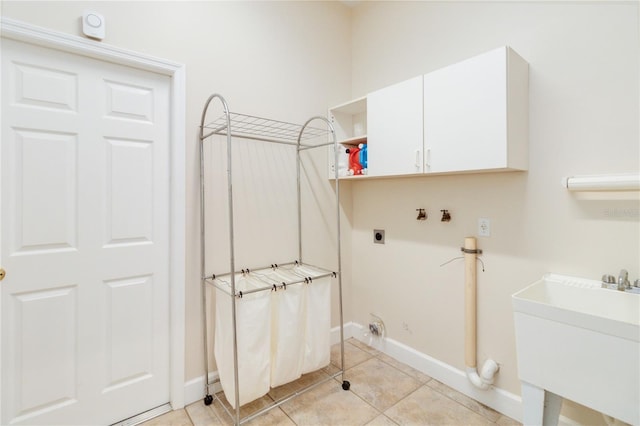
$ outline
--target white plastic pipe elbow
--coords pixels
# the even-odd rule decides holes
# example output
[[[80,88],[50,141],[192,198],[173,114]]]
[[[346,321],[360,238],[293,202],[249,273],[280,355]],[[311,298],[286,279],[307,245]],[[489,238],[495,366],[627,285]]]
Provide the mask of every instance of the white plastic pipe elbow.
[[[499,367],[497,363],[491,359],[487,359],[484,364],[479,375],[475,367],[467,367],[466,374],[470,382],[476,387],[483,390],[487,390],[492,386],[495,375],[499,369]]]
[[[498,365],[495,361],[491,359],[487,359],[482,367],[480,375],[482,380],[484,383],[493,384],[493,380],[495,375],[499,369]]]

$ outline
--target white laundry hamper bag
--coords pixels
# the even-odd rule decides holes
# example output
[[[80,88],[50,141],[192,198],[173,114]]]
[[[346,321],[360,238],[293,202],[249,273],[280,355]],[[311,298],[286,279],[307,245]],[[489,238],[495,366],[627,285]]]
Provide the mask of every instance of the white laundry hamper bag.
[[[330,306],[331,300],[331,277],[327,276],[322,278],[314,278],[324,273],[308,266],[298,266],[293,270],[300,275],[312,278],[312,282],[308,284],[303,284],[306,288],[305,296],[306,300],[306,307],[304,357],[302,371],[303,375],[327,366],[330,362],[330,346],[331,310]]]
[[[236,306],[239,400],[241,406],[265,395],[270,389],[271,304],[272,300],[270,291],[261,291],[244,295],[240,298],[233,297],[216,287],[215,340],[214,352],[221,384],[226,398],[232,407],[236,408],[235,393],[234,362],[233,347],[233,321],[231,301],[233,298]],[[236,279],[236,291],[244,291],[266,286],[262,282],[237,274]]]
[[[280,288],[271,294],[272,300],[272,316],[271,321],[272,325],[271,346],[271,386],[276,387],[298,379],[302,374],[305,344],[306,296],[306,285],[302,283],[288,285],[284,288]],[[269,273],[268,276],[276,285],[280,285],[284,282],[295,282],[301,278],[289,272],[278,269]]]

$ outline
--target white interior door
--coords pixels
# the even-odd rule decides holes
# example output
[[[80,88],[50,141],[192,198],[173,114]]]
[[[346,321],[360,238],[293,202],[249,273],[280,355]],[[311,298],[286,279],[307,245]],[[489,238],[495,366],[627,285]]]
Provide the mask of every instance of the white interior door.
[[[170,401],[169,349],[169,77],[15,41],[3,40],[2,53],[1,242],[1,265],[8,273],[1,283],[1,424],[110,424]]]

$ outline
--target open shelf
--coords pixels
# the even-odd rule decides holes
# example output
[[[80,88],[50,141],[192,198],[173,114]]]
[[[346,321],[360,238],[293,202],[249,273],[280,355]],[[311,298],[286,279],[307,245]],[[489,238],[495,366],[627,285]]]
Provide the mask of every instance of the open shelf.
[[[356,146],[362,143],[365,144],[367,143],[367,135],[360,135],[362,136],[357,136],[341,140],[338,140],[338,143],[343,145],[347,145]]]

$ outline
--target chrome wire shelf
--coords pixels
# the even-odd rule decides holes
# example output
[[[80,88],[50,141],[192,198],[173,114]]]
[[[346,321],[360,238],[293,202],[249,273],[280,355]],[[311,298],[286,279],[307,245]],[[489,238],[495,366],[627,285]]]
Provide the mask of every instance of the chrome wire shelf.
[[[239,275],[256,278],[264,283],[264,286],[245,291],[236,291],[233,295],[240,298],[244,295],[264,291],[275,291],[283,289],[290,285],[301,284],[311,284],[314,280],[329,277],[337,278],[337,273],[318,266],[302,263],[296,261],[279,265],[275,264],[257,269],[244,269],[237,271],[233,274],[227,273],[220,275],[212,274],[203,278],[205,282],[221,290],[228,295],[232,295],[230,281],[232,275]],[[290,273],[297,278],[284,281],[280,279],[275,281],[265,273],[279,269]],[[304,267],[311,268],[314,273],[306,274],[300,272],[296,267]]]
[[[230,112],[229,115],[232,136],[241,138],[294,145],[298,145],[298,138],[303,127],[302,125],[238,113]],[[213,135],[227,135],[227,123],[226,116],[223,114],[212,122],[205,125],[204,128],[211,131],[202,137],[205,139]],[[303,141],[307,141],[325,136],[329,133],[329,129],[323,129],[315,127],[307,126],[300,138],[301,146],[317,146],[315,145],[302,144]]]

